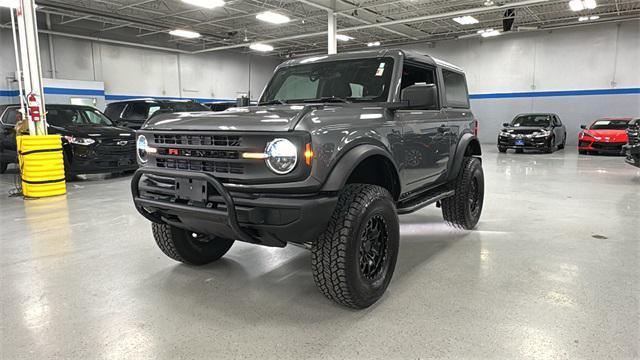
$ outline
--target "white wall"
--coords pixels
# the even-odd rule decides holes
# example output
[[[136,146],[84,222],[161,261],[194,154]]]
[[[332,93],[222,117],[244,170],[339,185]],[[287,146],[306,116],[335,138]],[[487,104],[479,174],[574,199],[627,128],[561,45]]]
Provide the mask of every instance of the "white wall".
[[[56,68],[56,78],[74,80],[103,81],[107,100],[122,96],[135,96],[178,97],[204,99],[234,99],[240,94],[245,94],[251,91],[251,99],[257,99],[275,67],[280,63],[282,59],[238,52],[218,52],[195,55],[182,54],[107,44],[96,42],[53,36],[54,57]],[[12,34],[8,29],[0,29],[0,91],[16,88],[7,80],[15,71]],[[40,42],[43,73],[45,77],[52,77],[49,56],[47,35],[41,35]]]
[[[420,44],[406,46],[402,48],[429,54],[460,66],[466,70],[471,94],[534,93],[530,94],[511,94],[506,97],[494,96],[472,100],[472,109],[481,122],[481,141],[495,143],[501,123],[510,121],[513,116],[522,112],[557,112],[568,128],[568,143],[575,144],[580,124],[585,124],[599,117],[612,116],[640,116],[640,21],[630,21],[617,24],[605,24],[585,26],[558,30],[511,34],[485,39],[476,38],[438,43],[433,47]],[[605,90],[606,95],[587,95],[581,90]],[[611,94],[613,89],[630,89],[631,94]],[[577,90],[574,96],[555,92]]]

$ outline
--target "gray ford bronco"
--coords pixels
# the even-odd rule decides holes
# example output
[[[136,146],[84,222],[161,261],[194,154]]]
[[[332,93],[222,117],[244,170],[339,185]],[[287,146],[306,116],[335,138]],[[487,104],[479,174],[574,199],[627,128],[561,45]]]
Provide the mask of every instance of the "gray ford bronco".
[[[272,247],[298,245],[310,250],[313,277],[319,290],[330,299],[352,308],[365,308],[377,301],[385,292],[394,271],[399,245],[399,214],[408,214],[431,204],[441,207],[444,218],[453,227],[473,230],[479,219],[483,204],[484,184],[476,122],[470,110],[465,75],[461,69],[428,56],[396,50],[378,50],[309,57],[286,61],[278,67],[262,94],[258,105],[215,112],[161,114],[147,121],[137,133],[137,156],[141,166],[132,179],[133,200],[138,211],[152,223],[153,234],[160,249],[171,258],[188,264],[203,265],[221,258],[236,240]]]

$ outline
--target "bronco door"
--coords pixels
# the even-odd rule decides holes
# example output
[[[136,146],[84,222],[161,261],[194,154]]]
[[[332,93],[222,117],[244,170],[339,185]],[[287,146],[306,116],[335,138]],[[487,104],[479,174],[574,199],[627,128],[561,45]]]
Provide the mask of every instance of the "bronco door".
[[[430,108],[421,108],[401,109],[396,112],[396,119],[402,127],[402,146],[403,158],[400,165],[400,169],[404,185],[403,189],[410,191],[438,183],[445,177],[450,149],[450,142],[447,127],[447,120],[441,109],[439,102]],[[436,73],[435,68],[424,64],[404,62],[401,84],[401,89],[416,84],[432,84],[437,85]]]

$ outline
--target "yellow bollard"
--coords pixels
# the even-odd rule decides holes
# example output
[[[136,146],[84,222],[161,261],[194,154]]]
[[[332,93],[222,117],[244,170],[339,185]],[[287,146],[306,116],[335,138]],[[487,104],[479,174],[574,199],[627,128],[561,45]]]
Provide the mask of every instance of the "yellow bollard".
[[[66,188],[61,136],[58,135],[48,135],[44,136],[16,136],[23,196],[38,198],[66,194]]]

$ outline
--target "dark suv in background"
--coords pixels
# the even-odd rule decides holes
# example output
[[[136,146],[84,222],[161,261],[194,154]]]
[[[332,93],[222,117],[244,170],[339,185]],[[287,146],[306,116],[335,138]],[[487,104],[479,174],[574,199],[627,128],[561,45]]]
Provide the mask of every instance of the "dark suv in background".
[[[112,121],[121,126],[125,126],[132,129],[139,129],[145,121],[154,116],[163,113],[188,112],[211,111],[208,107],[196,102],[189,100],[170,100],[148,99],[131,100],[112,102],[106,106],[105,113]]]
[[[400,237],[398,215],[411,213],[431,204],[441,207],[444,219],[454,227],[473,230],[479,220],[485,195],[480,144],[476,136],[477,124],[470,109],[465,75],[461,69],[425,55],[395,50],[372,50],[290,60],[279,66],[265,89],[258,105],[201,114],[163,114],[148,120],[136,134],[140,168],[132,179],[133,200],[138,211],[152,222],[153,235],[160,249],[169,257],[185,263],[201,265],[221,259],[236,240],[267,246],[282,247],[291,244],[312,250],[311,265],[315,283],[324,295],[341,304],[355,308],[365,308],[381,298],[390,281],[396,264]]]
[[[504,128],[499,132],[497,144],[499,152],[504,153],[509,149],[515,149],[517,153],[526,150],[540,150],[551,154],[556,149],[563,149],[566,144],[566,127],[561,121],[558,115],[549,113],[537,113],[533,114],[522,114],[518,115],[509,123],[503,123]]]

